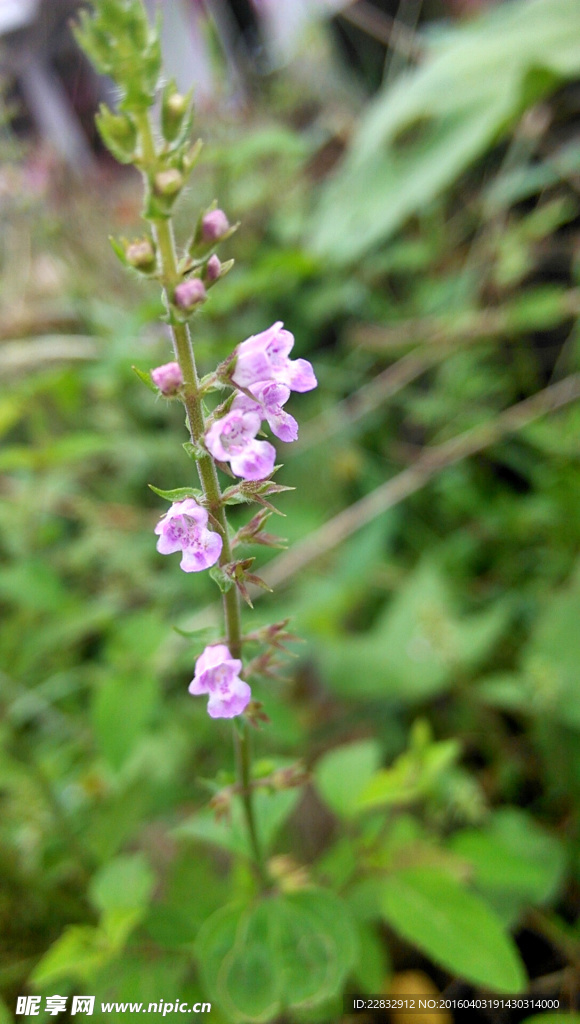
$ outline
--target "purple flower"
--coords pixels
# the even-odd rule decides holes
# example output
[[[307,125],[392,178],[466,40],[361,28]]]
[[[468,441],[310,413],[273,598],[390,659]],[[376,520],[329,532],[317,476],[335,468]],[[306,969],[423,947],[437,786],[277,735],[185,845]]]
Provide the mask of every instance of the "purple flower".
[[[271,474],[275,463],[276,451],[269,442],[255,440],[261,425],[261,415],[258,404],[247,402],[256,408],[234,407],[239,398],[236,398],[229,412],[214,422],[207,431],[205,437],[206,447],[213,457],[220,461],[229,462],[233,473],[247,480],[262,480]]]
[[[182,501],[174,503],[161,519],[155,528],[155,532],[159,537],[156,549],[162,554],[170,554],[179,550],[183,553],[180,568],[186,572],[201,571],[215,564],[220,556],[223,542],[219,534],[207,529],[208,513],[192,497]]]
[[[219,209],[214,209],[204,215],[201,226],[203,239],[207,242],[213,242],[217,241],[221,238],[229,231],[230,225],[227,217],[223,210]]]
[[[206,265],[205,271],[205,275],[208,282],[213,283],[219,278],[221,270],[221,262],[216,254],[213,254],[209,259]]]
[[[251,691],[249,685],[238,677],[242,667],[241,660],[233,659],[227,646],[223,644],[217,644],[205,648],[201,656],[197,659],[194,678],[188,688],[190,693],[194,695],[210,694],[207,709],[211,718],[230,718],[240,714],[245,710],[251,698]]]
[[[298,424],[294,417],[284,411],[282,407],[290,397],[290,389],[285,385],[274,382],[264,382],[259,384],[252,385],[249,389],[256,399],[254,403],[248,396],[241,394],[237,395],[232,405],[232,410],[241,409],[258,412],[262,419],[266,419],[274,435],[286,443],[296,440],[298,436]]]
[[[190,311],[197,305],[205,301],[207,297],[206,289],[202,281],[199,278],[194,277],[186,279],[175,288],[174,297],[174,303],[180,308],[186,311]]]
[[[165,396],[175,395],[183,383],[183,375],[179,363],[175,362],[170,362],[151,370],[151,378],[155,384]]]
[[[317,381],[310,363],[304,359],[290,360],[288,356],[294,344],[294,336],[283,328],[283,322],[277,322],[265,331],[251,337],[240,344],[234,353],[237,358],[235,369],[232,378],[233,383],[246,388],[253,384],[264,382],[275,382],[286,385],[291,391],[305,392],[317,387]]]

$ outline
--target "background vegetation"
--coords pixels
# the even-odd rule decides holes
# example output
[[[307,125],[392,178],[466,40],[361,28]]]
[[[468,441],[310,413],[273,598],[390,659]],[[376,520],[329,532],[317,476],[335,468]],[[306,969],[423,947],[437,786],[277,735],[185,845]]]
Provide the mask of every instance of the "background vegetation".
[[[341,1020],[342,992],[415,991],[431,984],[457,998],[490,992],[539,994],[575,1009],[579,962],[580,646],[578,329],[580,147],[572,132],[579,112],[580,12],[574,0],[515,0],[464,24],[436,22],[414,37],[422,59],[367,98],[323,27],[312,33],[298,66],[263,79],[243,112],[199,121],[208,149],[190,206],[214,199],[244,227],[227,245],[237,267],[195,320],[198,358],[208,371],[242,339],[281,318],[315,366],[321,388],[301,400],[301,440],[283,448],[280,481],[297,489],[281,499],[289,551],[274,555],[264,574],[277,588],[246,615],[251,626],[287,617],[304,640],[278,678],[256,688],[271,720],[255,737],[262,776],[301,760],[311,776],[306,788],[259,791],[260,825],[284,893],[308,893],[311,882],[339,894],[343,912],[320,925],[329,938],[309,961],[281,949],[267,971],[247,941],[244,984],[223,993],[212,1020],[273,1020],[269,1006],[295,1001],[288,1020]],[[95,992],[98,1000],[206,999],[215,985],[211,913],[252,892],[239,823],[208,809],[208,798],[231,779],[230,732],[186,693],[196,655],[219,628],[212,581],[184,575],[155,552],[153,532],[161,502],[147,487],[170,488],[189,482],[180,409],[156,402],[134,375],[170,358],[156,289],[126,278],[107,247],[106,235],[138,232],[138,179],[102,160],[98,175],[79,183],[5,127],[0,188],[1,250],[0,393],[0,667],[2,710],[0,869],[2,1024],[22,992]],[[298,997],[300,971],[311,979],[315,961],[325,968]],[[471,1010],[469,1020],[500,1019]],[[188,224],[188,198],[178,214]]]

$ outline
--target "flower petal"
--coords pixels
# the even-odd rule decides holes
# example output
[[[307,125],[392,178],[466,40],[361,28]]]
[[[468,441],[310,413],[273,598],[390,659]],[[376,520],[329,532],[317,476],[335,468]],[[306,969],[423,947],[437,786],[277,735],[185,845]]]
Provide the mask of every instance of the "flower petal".
[[[292,391],[301,392],[305,392],[313,389],[317,387],[317,381],[311,363],[301,358],[290,362],[290,371],[289,378],[287,382]]]
[[[248,480],[261,480],[269,476],[274,468],[276,456],[276,450],[269,442],[253,440],[247,445],[242,453],[234,455],[231,459],[231,467],[234,474]]]

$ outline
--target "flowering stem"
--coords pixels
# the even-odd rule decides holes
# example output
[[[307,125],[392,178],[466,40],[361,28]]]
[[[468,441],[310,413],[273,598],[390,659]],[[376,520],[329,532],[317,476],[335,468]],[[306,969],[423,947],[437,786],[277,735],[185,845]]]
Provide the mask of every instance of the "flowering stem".
[[[187,415],[192,443],[197,445],[203,437],[205,426],[201,402],[198,374],[188,324],[177,321],[171,316],[171,328],[175,354],[183,375],[182,396]],[[237,774],[251,847],[258,875],[263,886],[267,887],[269,882],[257,833],[251,784],[251,754],[247,723],[243,720],[234,730]],[[209,511],[218,525],[223,541],[219,564],[223,566],[232,561],[232,553],[225,510],[215,463],[209,454],[200,457],[197,462],[199,475]],[[159,217],[150,219],[158,250],[162,285],[166,293],[167,305],[171,310],[171,298],[181,279],[178,271],[175,244],[171,220]],[[222,595],[227,645],[233,659],[241,659],[242,643],[241,616],[238,592],[234,585]],[[154,168],[156,159],[155,142],[148,113],[144,112],[138,116],[138,125],[141,141],[144,173]]]

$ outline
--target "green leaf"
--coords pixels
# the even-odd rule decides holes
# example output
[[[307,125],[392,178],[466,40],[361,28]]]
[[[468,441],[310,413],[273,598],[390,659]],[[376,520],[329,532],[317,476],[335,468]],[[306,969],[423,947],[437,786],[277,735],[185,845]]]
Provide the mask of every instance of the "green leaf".
[[[132,365],[132,370],[143,384],[151,391],[156,394],[160,393],[158,388],[154,383],[149,372],[143,371],[136,366]]]
[[[201,928],[196,945],[203,978],[208,990],[232,1021],[258,1022],[271,1020],[284,1008],[310,1008],[318,1005],[339,992],[356,958],[356,935],[345,906],[334,896],[322,890],[308,890],[290,895],[276,895],[246,908],[231,906],[216,912]]]
[[[148,729],[159,701],[159,681],[157,676],[143,669],[140,673],[124,676],[108,675],[96,691],[93,699],[92,718],[95,731],[101,750],[112,768],[118,771],[130,757]]]
[[[145,915],[144,908],[120,908],[106,911],[102,916],[100,930],[106,939],[111,951],[115,953],[120,952],[124,949],[128,938],[131,933],[142,920]]]
[[[338,748],[329,752],[318,761],[314,773],[316,787],[329,807],[339,816],[349,817],[357,812],[359,795],[377,768],[380,762],[380,749],[376,741],[366,740]]]
[[[359,950],[358,958],[353,970],[354,978],[357,984],[357,990],[371,994],[378,993],[384,990],[385,981],[391,971],[386,948],[382,937],[377,934],[376,928],[368,924],[357,922],[357,931]]]
[[[110,948],[100,930],[89,926],[69,926],[50,948],[33,971],[30,980],[34,987],[42,987],[64,978],[91,980],[98,970],[106,963],[110,956]]]
[[[580,7],[575,0],[518,0],[491,10],[476,19],[422,39],[427,57],[418,68],[401,76],[394,86],[388,82],[364,115],[342,167],[324,189],[312,236],[315,252],[336,263],[350,263],[374,245],[392,235],[410,216],[422,209],[453,182],[491,144],[506,133],[529,104],[554,90],[561,79],[576,77],[580,69],[580,54],[575,42],[580,31]]]
[[[487,889],[515,894],[525,903],[543,903],[554,898],[558,891],[566,866],[565,852],[559,841],[544,830],[525,812],[510,808],[495,812],[489,827],[484,830],[466,830],[456,833],[449,842],[452,851],[467,860],[473,867],[475,881]]]
[[[142,909],[147,907],[153,890],[155,877],[146,859],[143,854],[119,856],[105,865],[92,879],[89,891],[91,901],[101,911]]]
[[[431,959],[451,973],[495,992],[516,994],[525,990],[527,982],[524,968],[515,945],[497,918],[481,899],[466,890],[449,876],[439,871],[425,868],[401,871],[391,876],[384,885],[381,900],[382,913],[389,925],[406,940],[416,946]]]
[[[456,762],[461,752],[461,746],[456,739],[431,743],[422,750],[411,749],[398,757],[390,768],[379,771],[371,777],[358,798],[358,811],[385,805],[402,805],[424,798],[430,794],[439,781]]]
[[[576,574],[571,584],[559,592],[551,594],[537,623],[522,660],[522,669],[527,678],[528,701],[527,708],[531,713],[554,719],[576,729],[580,729],[580,689],[578,685],[578,665],[580,661],[580,631],[577,626],[580,619],[580,569]]]
[[[198,489],[189,487],[185,487],[168,490],[162,490],[148,483],[148,487],[157,495],[169,501],[174,502],[180,501],[189,498],[193,498],[199,502],[203,497],[202,492]]]
[[[219,565],[214,565],[209,571],[209,575],[211,578],[217,585],[221,593],[227,593],[234,585],[233,581],[224,571]]]
[[[487,655],[507,626],[511,613],[510,606],[500,603],[482,613],[461,619],[455,614],[454,605],[447,581],[434,561],[424,561],[404,584],[367,635],[344,638],[335,636],[330,642],[317,644],[326,674],[337,691],[364,698],[381,695],[415,702],[447,689],[460,668],[473,668]]]

